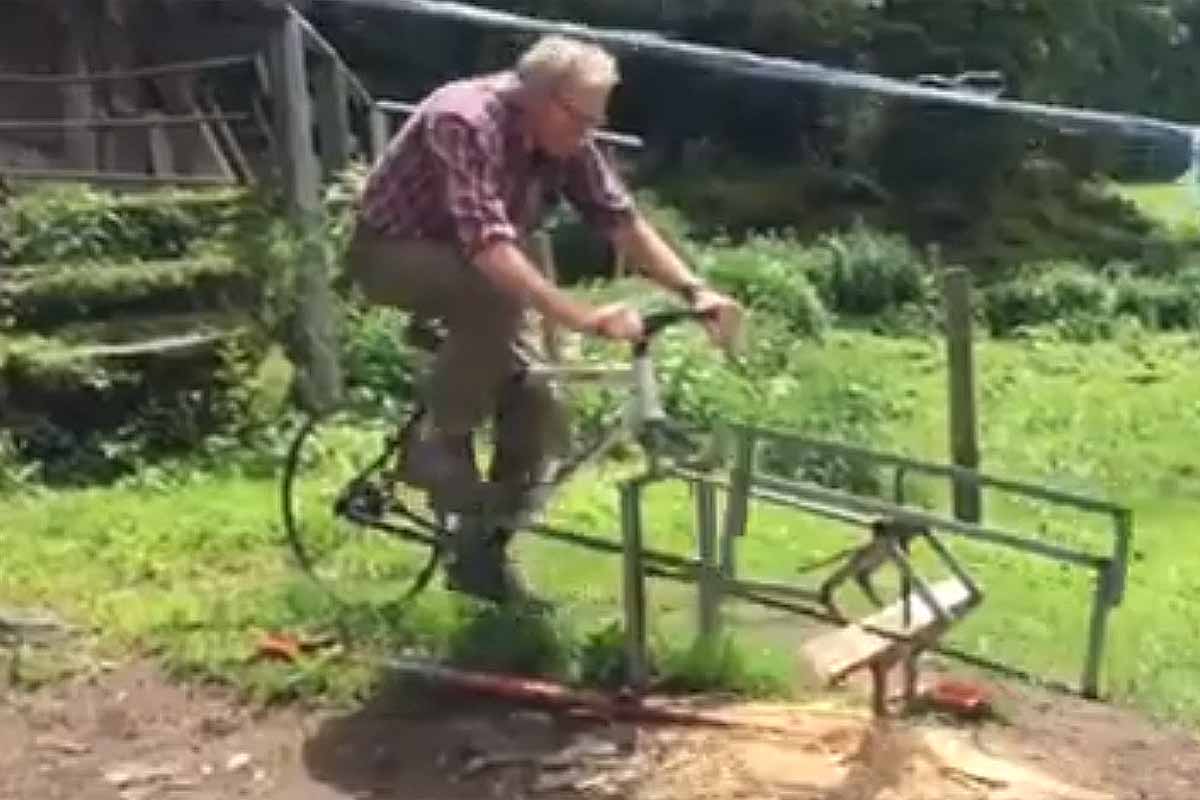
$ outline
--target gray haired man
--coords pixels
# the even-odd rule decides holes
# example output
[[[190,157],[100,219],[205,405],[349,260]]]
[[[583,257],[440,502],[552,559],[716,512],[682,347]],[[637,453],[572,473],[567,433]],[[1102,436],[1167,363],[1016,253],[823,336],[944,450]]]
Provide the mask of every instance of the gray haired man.
[[[643,324],[635,308],[619,303],[596,307],[573,297],[549,281],[527,256],[521,245],[540,222],[550,199],[562,197],[654,281],[710,315],[709,332],[718,341],[732,335],[738,309],[733,300],[704,285],[638,212],[627,189],[590,137],[604,123],[609,96],[619,79],[615,60],[600,47],[558,36],[547,36],[524,53],[513,70],[450,82],[428,95],[389,144],[368,177],[359,203],[357,223],[349,254],[349,270],[370,302],[396,306],[444,322],[449,336],[436,357],[427,396],[429,411],[404,447],[404,478],[428,489],[474,483],[478,477],[465,442],[488,415],[495,415],[497,442],[489,477],[510,492],[515,509],[532,505],[530,488],[564,435],[563,412],[550,388],[541,382],[512,380],[521,367],[517,353],[527,311],[535,311],[566,329],[616,340],[637,340]],[[498,531],[464,531],[447,571],[450,587],[498,601],[528,595],[505,555],[512,525],[502,525]]]

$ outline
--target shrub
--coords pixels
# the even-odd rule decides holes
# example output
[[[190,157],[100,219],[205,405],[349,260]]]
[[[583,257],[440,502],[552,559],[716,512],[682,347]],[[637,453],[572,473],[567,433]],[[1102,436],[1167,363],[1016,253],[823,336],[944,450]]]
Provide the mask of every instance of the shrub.
[[[1173,279],[1126,277],[1117,280],[1115,288],[1115,311],[1119,314],[1133,316],[1150,328],[1163,330],[1182,329],[1192,329],[1200,326],[1200,269],[1190,268]]]
[[[848,231],[824,236],[820,242],[831,251],[832,257],[828,272],[813,275],[828,307],[840,313],[855,315],[870,315],[925,299],[929,284],[924,263],[910,244],[902,237],[877,231],[857,223]]]
[[[984,293],[985,316],[992,332],[997,335],[1010,334],[1019,328],[1044,324],[1076,317],[1104,317],[1112,314],[1114,293],[1111,285],[1100,276],[1073,262],[1048,262],[1028,266],[1018,278],[991,286]]]
[[[408,318],[403,312],[388,308],[375,308],[365,309],[347,306],[340,320],[341,358],[347,384],[352,387],[364,389],[374,398],[404,401],[411,399],[414,385],[416,356],[411,345],[404,340],[404,333]]]
[[[172,258],[186,253],[197,240],[212,236],[219,226],[235,221],[244,208],[245,194],[233,192],[224,194],[175,192],[159,192],[137,197],[123,198],[91,188],[79,186],[47,186],[18,196],[6,206],[0,217],[0,263],[23,264],[102,258],[117,259],[151,259]]]
[[[784,319],[793,332],[806,336],[819,337],[828,329],[829,317],[816,290],[810,282],[809,276],[820,271],[829,260],[827,254],[818,250],[804,249],[788,241],[772,237],[756,237],[739,246],[719,246],[707,248],[699,259],[701,273],[716,286],[728,292],[752,310],[774,314]]]

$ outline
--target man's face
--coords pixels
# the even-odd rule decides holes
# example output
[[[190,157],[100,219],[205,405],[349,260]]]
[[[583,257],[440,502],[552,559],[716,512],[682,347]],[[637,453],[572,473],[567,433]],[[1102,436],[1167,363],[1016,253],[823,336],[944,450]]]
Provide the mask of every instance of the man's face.
[[[591,132],[605,123],[609,91],[607,87],[583,86],[570,81],[558,87],[536,97],[531,108],[531,133],[539,148],[554,157],[566,157],[578,150]]]

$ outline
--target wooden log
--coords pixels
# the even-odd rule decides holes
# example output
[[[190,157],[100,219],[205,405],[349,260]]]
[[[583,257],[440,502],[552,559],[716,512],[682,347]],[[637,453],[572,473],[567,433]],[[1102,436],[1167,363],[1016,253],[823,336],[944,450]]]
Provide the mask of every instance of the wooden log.
[[[309,97],[302,28],[295,14],[287,14],[273,33],[271,41],[272,83],[276,130],[281,151],[285,193],[291,218],[304,235],[303,252],[297,265],[299,302],[298,325],[295,331],[301,369],[297,385],[301,402],[310,411],[319,412],[334,408],[340,399],[342,380],[338,363],[331,291],[327,280],[324,250],[317,238],[321,229],[320,174],[313,141],[311,101]]]
[[[318,129],[322,167],[326,177],[336,174],[346,167],[352,154],[353,144],[349,113],[348,82],[339,64],[327,58],[320,63],[314,78],[316,96]]]
[[[915,592],[856,624],[848,625],[811,639],[802,646],[802,651],[820,678],[829,683],[837,682],[855,670],[874,664],[888,665],[907,654],[912,647],[931,644],[929,636],[948,626],[948,621],[943,619],[919,597]],[[932,586],[932,593],[941,608],[951,615],[949,622],[970,602],[972,595],[967,586],[957,579],[949,579]],[[893,631],[909,640],[887,637],[871,632],[867,628]],[[904,608],[907,602],[913,612],[908,625],[903,625]]]

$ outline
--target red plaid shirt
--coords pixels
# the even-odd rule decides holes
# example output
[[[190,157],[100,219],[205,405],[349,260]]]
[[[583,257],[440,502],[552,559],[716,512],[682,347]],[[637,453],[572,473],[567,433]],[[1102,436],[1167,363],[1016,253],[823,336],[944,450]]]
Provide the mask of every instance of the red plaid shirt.
[[[522,110],[511,95],[517,84],[511,72],[453,82],[433,92],[405,123],[369,174],[359,204],[360,219],[378,232],[398,238],[421,238],[457,243],[468,259],[498,239],[516,242],[538,226],[547,210],[564,196],[589,224],[606,233],[632,215],[633,201],[617,175],[592,141],[568,159],[553,159],[531,150],[526,144],[520,124]]]

